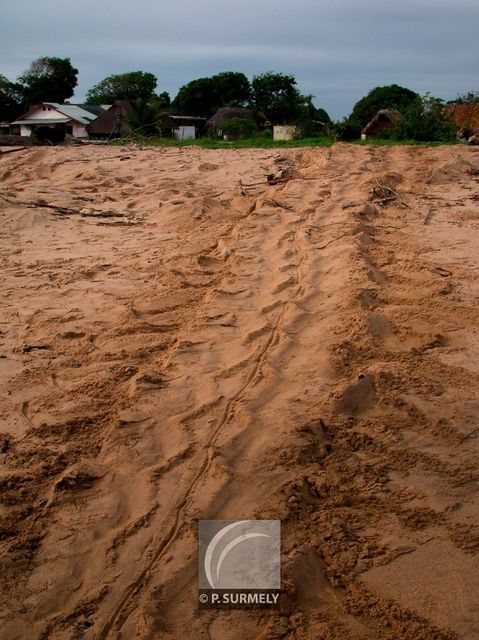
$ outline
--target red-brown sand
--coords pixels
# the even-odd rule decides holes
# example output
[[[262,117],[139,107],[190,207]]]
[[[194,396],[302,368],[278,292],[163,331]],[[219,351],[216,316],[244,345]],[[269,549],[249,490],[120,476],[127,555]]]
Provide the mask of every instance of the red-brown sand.
[[[446,640],[479,638],[479,486],[478,309],[479,149],[458,146],[433,148],[337,145],[331,149],[245,150],[86,147],[29,149],[0,157],[1,307],[0,360],[0,570],[1,576],[0,635],[3,640],[304,639]],[[283,588],[281,611],[199,611],[197,606],[196,519],[281,519]],[[288,179],[269,186],[264,176],[282,171]]]

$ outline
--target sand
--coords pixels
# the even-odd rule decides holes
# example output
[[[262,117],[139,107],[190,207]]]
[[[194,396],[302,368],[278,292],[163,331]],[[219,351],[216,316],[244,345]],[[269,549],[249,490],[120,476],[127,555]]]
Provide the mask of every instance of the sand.
[[[242,640],[248,638],[420,640],[479,638],[479,436],[478,359],[479,149],[463,147],[374,147],[337,144],[331,149],[220,150],[106,147],[36,148],[0,157],[1,307],[0,362],[0,556],[1,578],[0,635],[3,639],[169,639]],[[282,611],[199,611],[197,606],[196,519],[282,519]],[[284,170],[288,179],[269,186],[264,176]]]

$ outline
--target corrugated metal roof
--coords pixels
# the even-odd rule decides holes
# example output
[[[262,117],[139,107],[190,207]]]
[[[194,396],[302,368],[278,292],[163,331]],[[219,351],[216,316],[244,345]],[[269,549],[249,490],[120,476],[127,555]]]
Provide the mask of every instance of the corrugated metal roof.
[[[97,116],[86,110],[77,105],[61,104],[47,102],[43,103],[53,107],[58,111],[63,114],[81,123],[86,125],[95,120]]]
[[[48,124],[65,124],[71,121],[69,118],[31,118],[27,119],[16,120],[10,124],[19,124],[30,125],[37,124],[41,125],[43,124],[47,125]]]
[[[79,104],[75,106],[77,106],[92,114],[93,116],[98,117],[107,110],[104,106],[100,105],[80,104]]]
[[[172,115],[168,117],[174,120],[193,120],[206,121],[207,119],[203,117],[193,116],[173,115]]]

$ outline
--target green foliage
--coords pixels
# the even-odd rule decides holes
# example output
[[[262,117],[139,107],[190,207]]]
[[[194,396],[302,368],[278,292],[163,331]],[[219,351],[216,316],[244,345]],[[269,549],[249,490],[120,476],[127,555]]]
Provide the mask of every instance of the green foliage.
[[[313,119],[316,121],[322,124],[323,125],[331,125],[332,123],[331,119],[328,113],[322,108],[315,108],[314,106]]]
[[[302,103],[299,108],[299,114],[293,122],[299,129],[301,137],[308,137],[318,135],[328,135],[331,123],[330,117],[324,109],[316,107],[313,103],[314,96],[310,95],[300,97]]]
[[[403,114],[408,107],[416,100],[418,94],[406,88],[394,84],[374,88],[364,97],[355,104],[351,114],[347,120],[339,130],[348,136],[340,139],[351,139],[359,136],[362,129],[374,116],[380,109],[394,109]]]
[[[288,147],[292,148],[307,147],[330,147],[333,141],[329,138],[325,137],[313,137],[288,141],[274,141],[272,137],[272,132],[268,130],[256,134],[254,137],[232,141],[222,141],[209,138],[204,138],[192,140],[179,141],[175,139],[161,138],[148,138],[143,143],[151,146],[186,147],[192,146],[213,149],[236,148],[267,148]],[[119,141],[115,141],[110,144],[116,146],[123,143]]]
[[[45,101],[62,103],[73,95],[76,86],[78,81],[78,69],[74,68],[71,63],[69,58],[47,57],[42,57],[32,62],[30,66],[18,79],[21,90],[22,102],[25,108]]]
[[[403,113],[402,117],[397,123],[391,135],[391,140],[413,140],[421,142],[445,142],[453,140],[455,136],[455,127],[449,119],[445,109],[443,100],[431,96],[428,93],[423,96],[418,96],[408,108]]]
[[[215,88],[214,90],[217,97],[217,106],[216,110],[222,107],[246,107],[250,98],[251,88],[250,84],[246,76],[240,72],[223,72],[212,76]]]
[[[346,141],[350,141],[357,140],[360,134],[361,128],[356,125],[348,118],[344,118],[343,120],[335,122],[332,128],[332,133],[333,137],[337,140]]]
[[[254,136],[257,130],[257,126],[253,120],[246,118],[232,118],[221,125],[220,130],[231,139],[239,139],[250,138]]]
[[[241,107],[248,103],[250,92],[250,84],[244,73],[234,72],[223,72],[213,76],[196,79],[181,87],[172,104],[174,111],[183,115],[200,116],[210,118],[220,107]]]
[[[159,131],[158,121],[159,119],[159,111],[156,105],[150,102],[145,98],[140,98],[130,101],[132,112],[127,121],[134,135],[143,136],[151,136],[158,135]]]
[[[12,121],[21,114],[22,108],[21,101],[22,103],[21,89],[20,85],[11,82],[4,76],[0,74],[0,121]]]
[[[262,113],[270,123],[274,125],[287,124],[292,124],[296,122],[301,118],[303,110],[305,106],[305,99],[300,93],[296,85],[296,79],[291,75],[287,75],[270,71],[254,77],[251,84],[252,88],[251,104],[256,111]]]
[[[212,78],[200,78],[190,82],[180,88],[178,93],[172,103],[173,110],[177,113],[184,115],[198,116],[208,118],[215,112],[216,98],[214,95],[214,87]]]
[[[157,79],[154,74],[148,72],[138,71],[134,71],[121,74],[116,74],[108,76],[93,87],[87,92],[86,99],[87,103],[94,104],[112,104],[118,100],[150,100],[157,85]]]
[[[168,92],[164,91],[158,95],[154,95],[151,100],[151,103],[155,105],[159,111],[163,111],[164,112],[168,111],[171,105],[171,101],[170,96]]]

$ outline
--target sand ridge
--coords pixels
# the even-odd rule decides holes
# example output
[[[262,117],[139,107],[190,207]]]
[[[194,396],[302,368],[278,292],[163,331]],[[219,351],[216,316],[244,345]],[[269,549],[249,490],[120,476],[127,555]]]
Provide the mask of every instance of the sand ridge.
[[[479,549],[477,438],[477,298],[479,154],[474,148],[362,147],[338,143],[330,149],[233,150],[105,148],[51,148],[26,150],[0,159],[3,297],[0,372],[1,518],[0,557],[3,579],[2,637],[11,638],[345,638],[475,638],[479,628],[475,558]],[[284,593],[281,613],[199,612],[196,605],[196,519],[279,518],[283,523]],[[293,179],[269,186],[264,176],[287,168]]]

